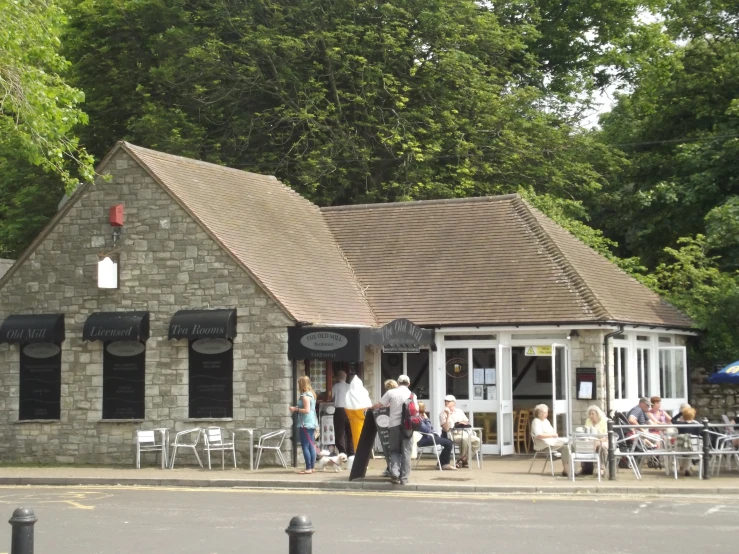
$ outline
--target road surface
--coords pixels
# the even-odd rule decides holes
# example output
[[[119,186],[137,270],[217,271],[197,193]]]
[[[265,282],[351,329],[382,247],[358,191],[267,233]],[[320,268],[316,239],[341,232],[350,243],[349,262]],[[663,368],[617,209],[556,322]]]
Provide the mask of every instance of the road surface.
[[[6,521],[18,506],[32,507],[40,520],[35,527],[36,554],[123,554],[154,553],[209,554],[288,553],[288,539],[284,531],[292,515],[307,514],[314,524],[313,550],[314,554],[349,553],[355,554],[432,553],[456,554],[497,553],[515,554],[662,553],[700,552],[714,554],[736,552],[739,540],[739,502],[728,498],[625,498],[507,497],[453,495],[290,491],[254,491],[243,489],[181,489],[105,487],[0,487],[0,505]],[[0,530],[0,554],[9,552],[11,526],[4,523]]]

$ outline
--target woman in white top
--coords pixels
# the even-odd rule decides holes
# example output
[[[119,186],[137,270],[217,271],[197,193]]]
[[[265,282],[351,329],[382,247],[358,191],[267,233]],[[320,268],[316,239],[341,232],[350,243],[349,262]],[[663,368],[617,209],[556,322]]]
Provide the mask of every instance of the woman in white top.
[[[547,418],[548,414],[548,406],[544,404],[539,404],[534,409],[534,418],[531,425],[531,433],[534,439],[534,447],[537,451],[545,449],[550,446],[552,450],[560,452],[563,465],[563,470],[562,475],[567,477],[567,471],[570,465],[569,455],[569,451],[566,438],[560,438],[553,428]]]

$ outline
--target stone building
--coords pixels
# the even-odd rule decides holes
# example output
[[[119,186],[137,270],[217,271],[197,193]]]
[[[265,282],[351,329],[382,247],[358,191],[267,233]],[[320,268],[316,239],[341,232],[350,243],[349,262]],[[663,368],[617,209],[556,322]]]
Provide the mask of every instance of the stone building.
[[[126,464],[133,462],[133,433],[138,428],[251,427],[262,429],[291,428],[288,406],[295,404],[297,375],[308,373],[322,397],[329,398],[336,369],[359,375],[375,399],[382,379],[408,373],[418,394],[436,416],[445,394],[454,394],[477,426],[484,428],[484,451],[491,454],[512,453],[513,412],[548,402],[560,430],[579,424],[589,402],[625,409],[641,394],[662,394],[668,409],[686,400],[688,382],[683,340],[692,333],[688,319],[516,196],[320,209],[272,177],[257,175],[118,143],[97,169],[110,177],[79,188],[0,282],[0,438],[6,446],[0,455],[3,461]]]

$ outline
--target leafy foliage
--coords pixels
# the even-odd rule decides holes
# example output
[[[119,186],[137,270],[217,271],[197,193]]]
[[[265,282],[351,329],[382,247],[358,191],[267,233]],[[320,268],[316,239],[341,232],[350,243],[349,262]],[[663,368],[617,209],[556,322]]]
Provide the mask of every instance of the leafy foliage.
[[[77,106],[83,99],[83,92],[66,84],[61,77],[69,64],[58,52],[60,45],[58,34],[64,22],[64,15],[60,7],[52,0],[0,0],[0,11],[3,20],[0,26],[0,138],[2,144],[10,137],[17,139],[16,144],[29,162],[60,175],[68,189],[73,189],[79,180],[70,171],[71,164],[84,179],[91,180],[94,174],[92,159],[78,144],[72,132],[75,126],[86,122],[86,117]]]
[[[66,44],[69,57],[75,61],[75,83],[87,92],[87,110],[93,122],[84,140],[99,154],[121,137],[143,145],[276,175],[319,204],[338,204],[465,196],[512,192],[522,185],[563,197],[592,194],[600,186],[600,177],[582,154],[593,144],[558,111],[541,109],[548,103],[545,92],[534,84],[543,80],[537,59],[528,50],[531,38],[540,34],[533,21],[502,22],[498,14],[472,0],[400,0],[393,2],[369,2],[361,0],[228,1],[188,3],[181,0],[121,0],[113,2],[84,2],[75,8]]]
[[[697,353],[700,361],[709,365],[721,361],[728,363],[739,358],[739,335],[736,331],[739,327],[739,273],[721,272],[717,265],[717,258],[709,255],[708,241],[702,234],[693,238],[687,237],[679,240],[680,249],[666,248],[671,259],[667,262],[660,264],[654,274],[657,286],[673,304],[685,311],[704,331]]]

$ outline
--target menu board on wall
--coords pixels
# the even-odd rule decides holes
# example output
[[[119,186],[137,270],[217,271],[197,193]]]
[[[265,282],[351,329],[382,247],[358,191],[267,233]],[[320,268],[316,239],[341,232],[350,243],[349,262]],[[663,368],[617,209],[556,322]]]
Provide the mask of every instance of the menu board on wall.
[[[232,417],[233,407],[233,344],[229,339],[213,338],[189,340],[189,418],[221,418]]]
[[[145,344],[139,341],[110,341],[104,343],[103,356],[103,419],[145,419]]]
[[[20,345],[20,365],[19,420],[47,419],[60,419],[61,371],[61,346],[54,343],[29,343]]]

